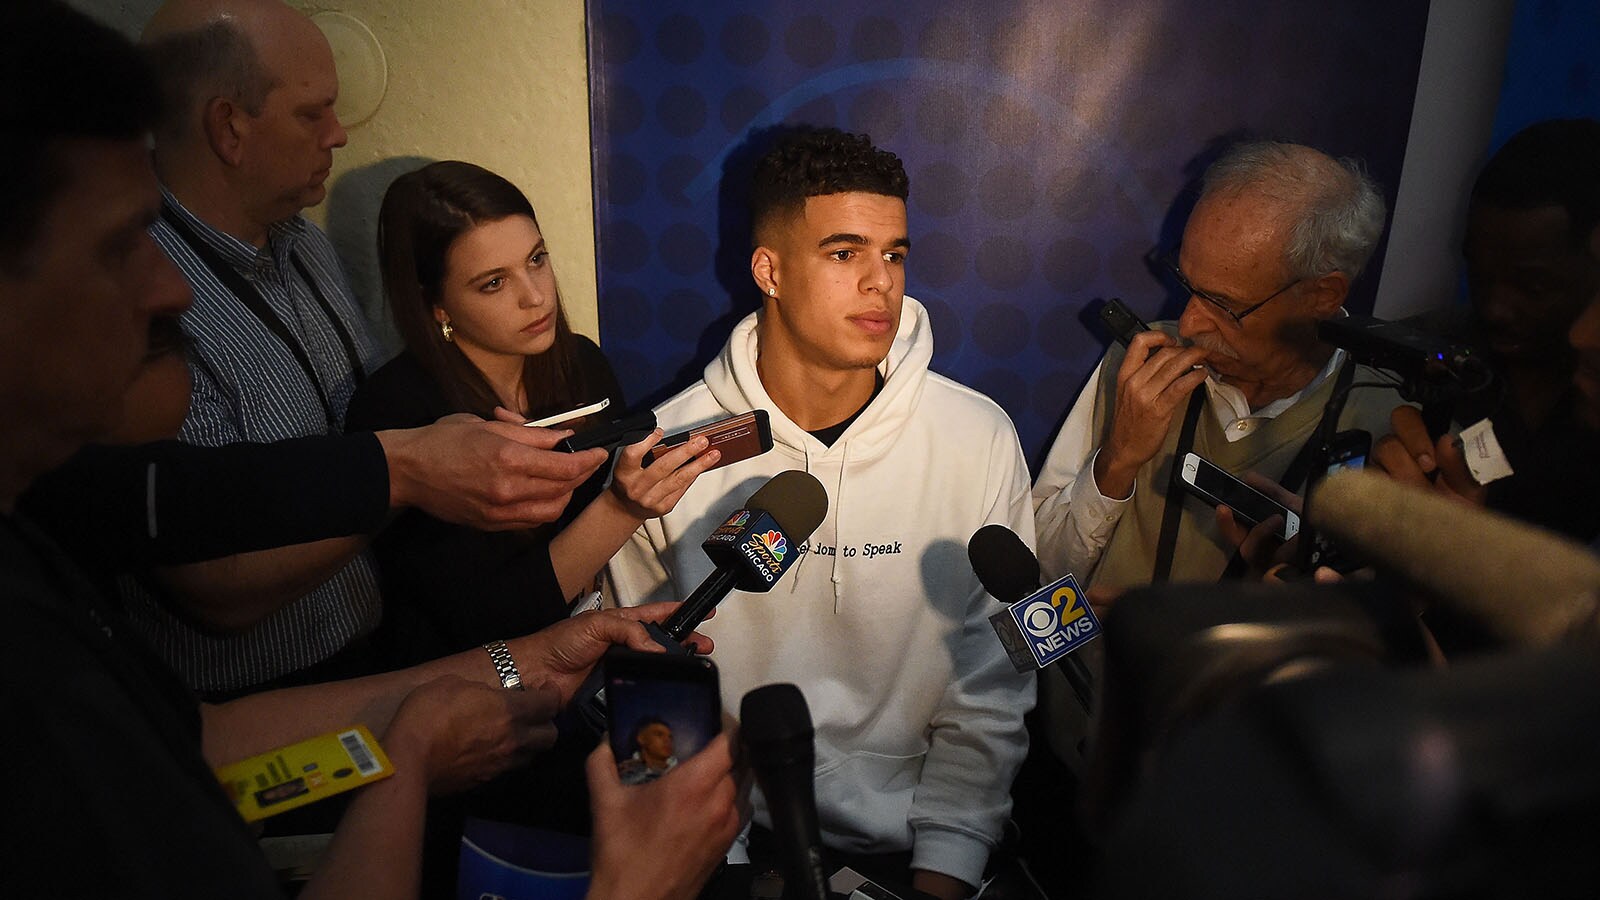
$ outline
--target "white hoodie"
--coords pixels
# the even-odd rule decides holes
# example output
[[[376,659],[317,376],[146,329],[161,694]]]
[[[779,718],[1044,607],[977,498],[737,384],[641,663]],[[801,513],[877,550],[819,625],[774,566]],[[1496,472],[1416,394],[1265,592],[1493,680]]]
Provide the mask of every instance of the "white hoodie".
[[[829,513],[801,550],[804,554],[768,594],[733,591],[701,630],[714,639],[725,707],[734,712],[746,691],[772,682],[793,682],[803,690],[816,726],[816,801],[825,844],[853,852],[912,851],[913,867],[938,871],[976,885],[1010,808],[1009,787],[1028,748],[1023,716],[1034,703],[1034,676],[1016,674],[986,617],[1002,607],[982,590],[967,558],[966,543],[982,525],[1000,522],[1034,545],[1029,476],[1013,424],[990,399],[928,370],[933,340],[924,307],[906,296],[896,339],[881,369],[883,390],[830,448],[802,430],[776,407],[757,376],[757,313],[741,321],[703,379],[656,409],[659,424],[669,433],[760,407],[770,413],[775,446],[771,452],[702,475],[667,517],[648,521],[610,563],[611,590],[620,606],[683,598],[713,570],[700,543],[774,473],[798,468],[817,476],[829,496]],[[757,797],[757,819],[768,821]]]

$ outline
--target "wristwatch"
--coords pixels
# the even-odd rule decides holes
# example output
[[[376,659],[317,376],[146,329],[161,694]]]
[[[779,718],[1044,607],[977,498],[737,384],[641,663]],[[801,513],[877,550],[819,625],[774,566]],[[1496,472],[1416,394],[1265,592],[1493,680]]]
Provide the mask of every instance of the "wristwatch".
[[[495,640],[482,645],[490,657],[504,689],[523,690],[522,680],[518,669],[506,643],[502,640]]]

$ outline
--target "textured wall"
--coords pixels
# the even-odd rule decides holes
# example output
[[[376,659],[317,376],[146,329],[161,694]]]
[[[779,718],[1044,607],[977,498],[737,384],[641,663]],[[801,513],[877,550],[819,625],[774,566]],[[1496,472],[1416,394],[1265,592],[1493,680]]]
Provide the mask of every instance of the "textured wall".
[[[356,17],[372,30],[387,57],[388,89],[375,115],[349,128],[349,146],[336,154],[329,200],[307,215],[327,227],[369,312],[381,306],[375,256],[375,221],[383,191],[394,176],[431,159],[459,158],[483,165],[504,175],[527,192],[540,216],[574,329],[597,336],[592,193],[590,170],[584,8],[578,0],[341,0],[336,3],[290,3],[310,14],[331,9]],[[134,36],[159,4],[156,0],[74,0],[76,6]]]
[[[751,161],[771,125],[809,123],[863,131],[903,158],[911,180],[907,290],[929,308],[934,334],[933,368],[989,395],[1010,413],[1031,460],[1037,462],[1107,340],[1091,313],[1094,301],[1120,296],[1145,319],[1175,316],[1185,300],[1150,258],[1174,250],[1190,205],[1192,181],[1225,139],[1247,134],[1288,138],[1366,160],[1392,202],[1404,155],[1429,5],[1373,0],[1263,4],[1240,0],[1162,0],[1135,5],[1118,0],[925,0],[910,17],[896,0],[701,0],[692,10],[648,0],[590,0],[602,338],[628,396],[655,399],[695,379],[722,344],[733,321],[759,303],[750,277],[745,198]],[[1376,278],[1358,279],[1349,306],[1358,313],[1371,311]]]

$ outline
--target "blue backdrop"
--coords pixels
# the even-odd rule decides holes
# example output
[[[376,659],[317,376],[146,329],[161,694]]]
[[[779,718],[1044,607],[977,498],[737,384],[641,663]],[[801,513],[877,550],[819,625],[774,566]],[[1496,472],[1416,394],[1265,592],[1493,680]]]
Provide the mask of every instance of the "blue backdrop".
[[[1221,144],[1243,135],[1287,138],[1365,160],[1392,202],[1405,150],[1428,4],[1387,0],[1263,3],[1233,0],[975,2],[959,0],[774,3],[714,0],[688,5],[646,0],[588,0],[601,338],[631,400],[655,402],[693,381],[722,344],[733,322],[759,305],[748,271],[746,179],[763,128],[782,122],[830,125],[865,133],[903,159],[911,179],[908,290],[932,311],[936,370],[987,393],[1011,414],[1034,467],[1106,342],[1085,311],[1098,299],[1120,295],[1145,318],[1172,317],[1182,302],[1149,262],[1152,252],[1176,247],[1198,173]],[[1376,277],[1359,281],[1351,308],[1370,312]]]

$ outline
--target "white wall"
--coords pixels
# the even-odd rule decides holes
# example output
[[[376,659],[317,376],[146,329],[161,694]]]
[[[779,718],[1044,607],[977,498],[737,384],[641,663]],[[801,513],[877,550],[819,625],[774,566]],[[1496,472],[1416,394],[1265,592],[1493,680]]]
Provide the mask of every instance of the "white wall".
[[[1435,0],[1431,5],[1415,106],[1374,313],[1379,318],[1399,318],[1455,302],[1461,265],[1460,246],[1470,188],[1482,161],[1495,121],[1515,0]]]

